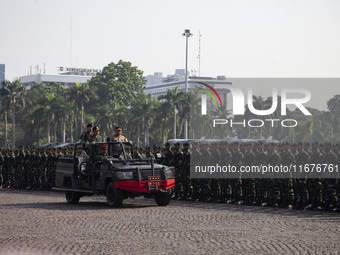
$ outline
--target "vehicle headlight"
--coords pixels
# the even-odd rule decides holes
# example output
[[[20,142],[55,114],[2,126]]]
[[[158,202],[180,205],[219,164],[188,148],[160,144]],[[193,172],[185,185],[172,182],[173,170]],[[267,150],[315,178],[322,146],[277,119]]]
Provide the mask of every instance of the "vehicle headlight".
[[[116,176],[120,179],[133,179],[133,172],[116,172]]]
[[[165,177],[168,178],[172,178],[173,177],[173,173],[171,169],[165,169],[164,172]]]

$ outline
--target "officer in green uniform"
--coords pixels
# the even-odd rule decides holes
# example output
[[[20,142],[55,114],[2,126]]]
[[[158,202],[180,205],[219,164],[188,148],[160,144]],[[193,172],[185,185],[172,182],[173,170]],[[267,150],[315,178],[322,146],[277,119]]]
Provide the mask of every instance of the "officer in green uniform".
[[[93,126],[93,124],[91,123],[87,125],[87,131],[82,134],[78,140],[78,143],[86,143],[93,134],[92,132]]]

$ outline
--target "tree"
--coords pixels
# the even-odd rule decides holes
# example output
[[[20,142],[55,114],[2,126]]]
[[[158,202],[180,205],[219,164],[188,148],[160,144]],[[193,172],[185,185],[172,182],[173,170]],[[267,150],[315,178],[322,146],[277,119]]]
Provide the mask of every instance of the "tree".
[[[179,110],[180,106],[185,98],[185,93],[183,92],[178,92],[178,90],[179,86],[178,86],[173,90],[168,89],[166,94],[158,97],[159,100],[165,100],[167,107],[173,115],[173,139],[176,139],[176,110]]]
[[[24,107],[25,105],[24,97],[25,91],[25,87],[21,84],[20,80],[15,80],[12,82],[7,81],[3,82],[3,88],[8,90],[9,94],[6,96],[9,104],[12,115],[12,147],[14,150],[15,146],[15,115],[17,107]]]
[[[143,76],[143,72],[129,62],[126,62],[121,60],[116,64],[112,62],[105,67],[104,67],[101,73],[97,73],[97,75],[92,78],[89,83],[89,87],[94,90],[98,97],[98,99],[93,102],[96,107],[100,107],[105,104],[109,104],[113,102],[123,106],[129,106],[130,102],[134,100],[135,96],[143,92],[146,81]]]
[[[151,125],[154,115],[154,101],[151,94],[145,95],[147,94],[140,94],[132,104],[132,110],[131,108],[134,118],[134,120],[139,124],[141,122],[143,126],[144,132],[144,144],[145,146],[149,144],[149,129]]]
[[[88,83],[81,83],[77,82],[77,83],[69,87],[69,88],[67,91],[67,92],[69,99],[73,100],[77,103],[80,103],[81,113],[81,121],[80,126],[81,130],[81,134],[83,133],[84,123],[84,103],[85,103],[89,102],[91,94],[92,95],[94,94],[90,88]]]
[[[4,148],[6,149],[8,148],[7,133],[7,114],[9,110],[10,112],[10,93],[9,89],[5,88],[7,87],[7,84],[5,84],[9,81],[3,81],[2,83],[2,87],[0,90],[1,109],[1,113],[5,114],[4,115]]]
[[[334,97],[327,102],[327,108],[332,112],[334,112],[338,114],[340,113],[340,95],[335,95]]]

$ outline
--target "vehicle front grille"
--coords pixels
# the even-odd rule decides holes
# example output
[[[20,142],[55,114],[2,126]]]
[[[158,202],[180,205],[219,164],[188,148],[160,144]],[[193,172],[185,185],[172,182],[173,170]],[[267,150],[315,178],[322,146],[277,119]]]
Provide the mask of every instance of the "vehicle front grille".
[[[153,176],[152,174],[152,170],[140,170],[141,174],[141,179],[144,180],[148,180],[149,175],[150,176]],[[164,179],[164,176],[162,170],[154,170],[154,176],[160,176],[161,176],[161,179]]]

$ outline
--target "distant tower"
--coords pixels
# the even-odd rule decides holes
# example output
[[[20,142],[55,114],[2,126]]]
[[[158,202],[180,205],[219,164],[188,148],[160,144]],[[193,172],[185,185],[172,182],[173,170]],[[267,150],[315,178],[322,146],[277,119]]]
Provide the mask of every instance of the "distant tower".
[[[198,75],[200,78],[201,74],[201,35],[199,30],[199,50],[198,57],[197,57],[199,62],[199,66]]]

